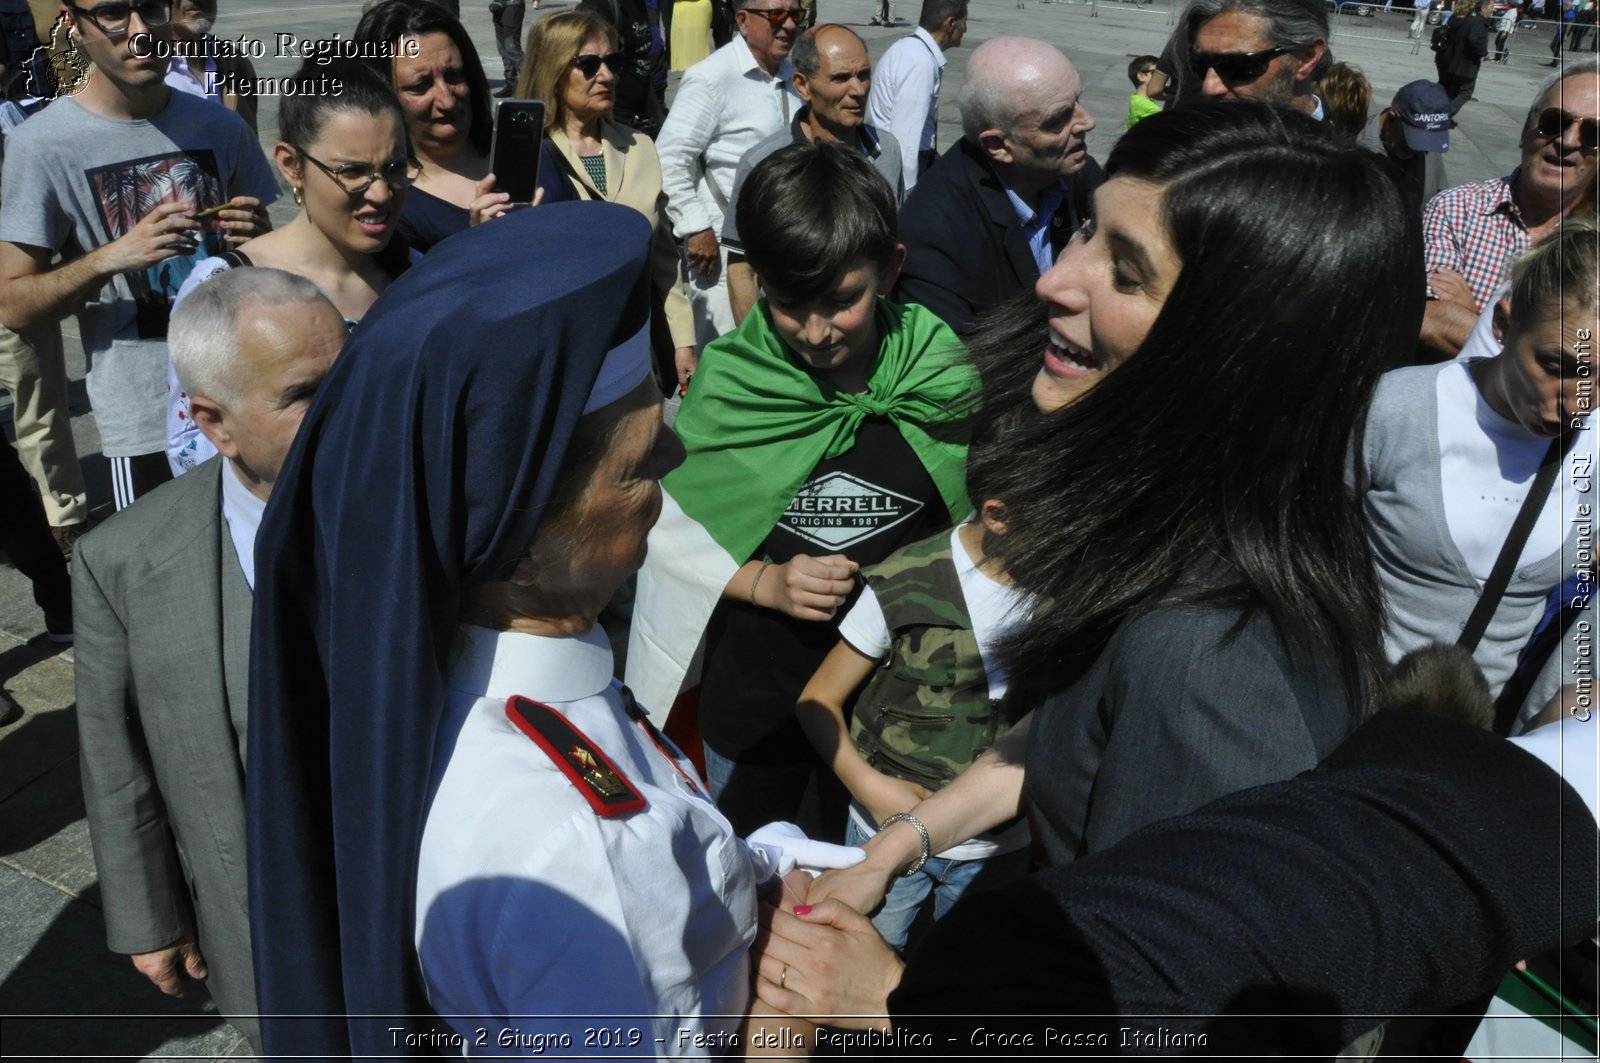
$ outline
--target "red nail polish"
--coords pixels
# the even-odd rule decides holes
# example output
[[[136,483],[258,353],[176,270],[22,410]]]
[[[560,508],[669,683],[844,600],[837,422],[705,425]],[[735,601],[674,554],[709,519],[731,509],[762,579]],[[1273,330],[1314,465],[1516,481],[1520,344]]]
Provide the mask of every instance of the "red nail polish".
[[[810,914],[813,910],[813,906],[807,905],[801,905],[794,908],[794,914],[802,917]]]

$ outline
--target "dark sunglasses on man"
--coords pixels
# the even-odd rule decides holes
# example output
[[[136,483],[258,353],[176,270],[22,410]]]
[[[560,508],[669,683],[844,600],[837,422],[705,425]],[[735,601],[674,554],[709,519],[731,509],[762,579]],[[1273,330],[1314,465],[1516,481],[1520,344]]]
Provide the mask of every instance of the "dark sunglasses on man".
[[[1543,137],[1558,141],[1572,125],[1577,124],[1579,128],[1579,144],[1582,151],[1594,154],[1600,145],[1600,120],[1574,115],[1557,106],[1543,109],[1536,119],[1535,129]]]
[[[577,55],[573,60],[573,64],[584,78],[591,80],[597,76],[601,65],[605,65],[615,75],[621,74],[625,56],[623,52],[619,51],[601,55],[589,53]]]
[[[1218,76],[1225,84],[1232,86],[1251,83],[1263,76],[1270,65],[1277,57],[1291,53],[1294,49],[1287,47],[1276,47],[1258,51],[1245,53],[1219,53],[1192,51],[1189,57],[1191,69],[1196,77],[1203,80],[1209,70],[1215,70]]]
[[[132,14],[136,11],[146,27],[158,27],[167,25],[171,19],[171,0],[137,0],[131,3],[106,3],[86,8],[68,4],[73,12],[84,17],[108,37],[120,35],[128,30]]]
[[[803,8],[779,8],[767,9],[749,8],[741,9],[747,13],[765,18],[773,30],[781,29],[786,22],[793,21],[798,27],[804,16]]]

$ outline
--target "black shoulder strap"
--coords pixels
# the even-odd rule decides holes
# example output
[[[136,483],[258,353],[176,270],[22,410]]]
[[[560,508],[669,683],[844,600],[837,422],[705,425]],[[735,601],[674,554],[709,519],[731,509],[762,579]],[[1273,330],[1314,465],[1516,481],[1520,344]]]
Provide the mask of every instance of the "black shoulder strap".
[[[1456,643],[1470,652],[1475,651],[1503,595],[1529,536],[1549,494],[1561,464],[1561,458],[1579,433],[1567,432],[1566,437],[1553,440],[1501,549],[1478,601]]]
[[[240,268],[253,266],[253,262],[242,251],[230,250],[216,256],[227,262],[230,268]]]
[[[547,705],[514,695],[507,701],[505,712],[507,719],[538,746],[586,800],[598,816],[614,816],[638,811],[646,807],[645,799],[608,756],[561,713]]]

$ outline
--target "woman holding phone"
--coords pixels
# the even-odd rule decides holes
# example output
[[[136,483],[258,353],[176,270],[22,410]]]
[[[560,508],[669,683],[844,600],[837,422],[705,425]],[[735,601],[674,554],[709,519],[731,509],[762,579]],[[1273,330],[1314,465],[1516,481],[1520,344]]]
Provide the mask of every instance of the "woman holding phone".
[[[574,10],[541,18],[530,35],[518,96],[546,103],[546,136],[579,199],[612,202],[637,209],[653,226],[652,273],[654,300],[662,307],[674,352],[673,372],[663,374],[663,383],[684,388],[696,365],[695,334],[682,263],[666,212],[659,159],[653,139],[611,117],[618,66],[623,60],[613,26],[590,11]]]
[[[355,34],[356,42],[389,45],[394,58],[367,60],[392,86],[401,102],[414,151],[423,167],[400,220],[400,231],[412,249],[425,253],[441,239],[511,209],[510,196],[496,190],[490,159],[493,131],[490,90],[479,57],[460,21],[432,0],[386,0],[363,15]],[[541,154],[539,166],[543,202],[574,198],[565,183],[552,176],[554,158],[548,149]]]

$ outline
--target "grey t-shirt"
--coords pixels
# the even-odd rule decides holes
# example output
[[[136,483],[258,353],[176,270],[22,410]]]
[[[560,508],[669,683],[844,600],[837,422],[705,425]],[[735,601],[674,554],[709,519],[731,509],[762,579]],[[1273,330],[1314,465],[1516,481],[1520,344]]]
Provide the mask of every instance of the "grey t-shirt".
[[[174,91],[167,106],[150,120],[122,121],[94,114],[69,97],[56,101],[16,129],[6,151],[0,207],[0,241],[59,252],[66,261],[121,237],[160,204],[178,201],[200,212],[241,194],[269,203],[279,196],[277,181],[254,135],[238,115],[211,101]],[[120,457],[162,452],[165,439],[167,322],[173,297],[197,262],[224,249],[219,221],[203,220],[204,237],[193,254],[167,259],[142,272],[118,275],[93,296],[77,314],[89,369],[87,383],[106,457]]]

